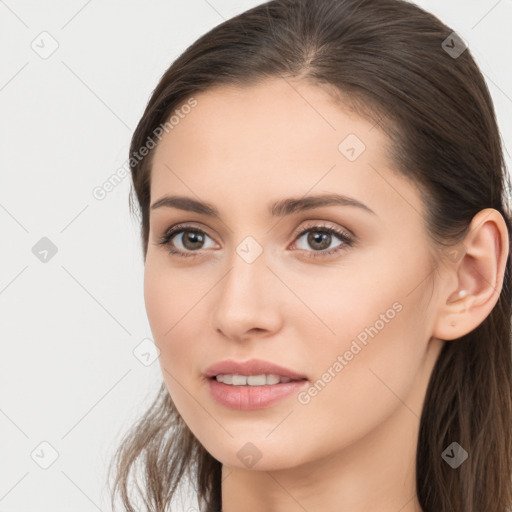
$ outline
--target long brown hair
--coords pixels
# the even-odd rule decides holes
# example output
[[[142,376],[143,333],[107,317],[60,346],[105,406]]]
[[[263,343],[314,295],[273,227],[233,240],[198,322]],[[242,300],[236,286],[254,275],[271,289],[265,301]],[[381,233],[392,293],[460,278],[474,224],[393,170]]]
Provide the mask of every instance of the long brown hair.
[[[272,0],[221,23],[193,43],[169,67],[154,90],[131,141],[130,162],[133,184],[139,208],[144,262],[148,244],[151,165],[153,150],[144,158],[133,158],[183,104],[197,93],[222,85],[251,85],[267,78],[300,78],[324,88],[360,114],[378,123],[390,139],[389,150],[398,173],[414,181],[421,190],[427,208],[425,226],[435,248],[455,247],[467,233],[470,221],[481,209],[494,208],[503,215],[511,235],[510,186],[492,99],[483,77],[470,52],[448,26],[413,3],[400,0]],[[445,343],[430,379],[421,416],[416,464],[418,498],[424,512],[510,512],[512,505],[512,445],[511,264],[509,245],[503,286],[496,307],[476,329],[459,339]],[[204,512],[218,512],[221,508],[221,464],[204,449],[182,420],[163,383],[154,402],[123,439],[108,469],[116,471],[112,494],[112,505],[118,492],[127,511],[136,510],[128,491],[131,473],[142,474],[142,488],[136,487],[147,511],[164,512],[182,483],[193,485]],[[454,440],[469,452],[469,459],[455,470],[442,459],[442,453]]]

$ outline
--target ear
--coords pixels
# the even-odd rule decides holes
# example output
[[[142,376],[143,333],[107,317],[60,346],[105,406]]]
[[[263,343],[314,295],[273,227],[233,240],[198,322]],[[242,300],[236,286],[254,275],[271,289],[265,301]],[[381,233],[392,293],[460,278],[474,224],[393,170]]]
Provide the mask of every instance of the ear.
[[[455,248],[451,248],[446,279],[440,284],[440,307],[432,335],[443,340],[452,340],[462,337],[480,325],[490,313],[496,304],[503,286],[503,281],[507,258],[510,250],[507,226],[502,216],[497,210],[488,208],[480,211],[473,218],[466,236],[462,243]]]

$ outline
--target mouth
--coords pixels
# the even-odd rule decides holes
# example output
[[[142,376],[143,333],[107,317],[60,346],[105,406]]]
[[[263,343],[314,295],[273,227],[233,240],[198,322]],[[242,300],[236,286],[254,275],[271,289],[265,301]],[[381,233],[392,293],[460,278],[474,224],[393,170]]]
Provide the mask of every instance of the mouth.
[[[269,386],[283,384],[293,382],[298,382],[308,380],[304,378],[294,379],[289,377],[275,374],[244,375],[236,374],[219,374],[214,376],[209,377],[210,380],[214,380],[221,383],[232,386]]]
[[[204,377],[231,386],[270,386],[290,383],[291,382],[308,380],[306,376],[295,371],[272,362],[260,359],[253,359],[242,361],[229,359],[214,363],[203,372]]]
[[[275,405],[282,400],[288,399],[307,388],[308,378],[293,378],[283,375],[266,373],[245,375],[229,373],[221,373],[207,377],[207,381],[210,395],[216,402],[230,409],[248,411],[266,408]]]

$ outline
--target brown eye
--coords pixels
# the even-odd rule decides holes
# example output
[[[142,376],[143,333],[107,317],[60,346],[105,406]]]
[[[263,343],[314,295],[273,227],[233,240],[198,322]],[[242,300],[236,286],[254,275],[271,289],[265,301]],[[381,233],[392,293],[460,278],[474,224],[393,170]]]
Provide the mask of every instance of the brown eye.
[[[195,227],[180,226],[178,227],[174,227],[166,232],[159,242],[159,244],[166,246],[169,252],[173,254],[186,257],[189,256],[196,256],[196,253],[203,249],[208,248],[205,244],[206,239],[211,239],[205,232]]]
[[[332,235],[328,233],[317,231],[310,231],[307,237],[307,242],[309,245],[311,247],[318,250],[325,250],[331,245]]]
[[[181,242],[184,247],[188,250],[193,250],[202,248],[201,247],[204,242],[204,237],[202,233],[195,231],[186,230],[182,232],[181,237]]]
[[[297,241],[306,235],[304,246],[297,248],[308,251],[312,257],[318,257],[327,256],[351,247],[354,243],[353,237],[346,232],[330,226],[311,226],[301,231],[296,238]],[[333,247],[330,245],[338,239],[339,243]],[[309,248],[313,249],[312,252]]]

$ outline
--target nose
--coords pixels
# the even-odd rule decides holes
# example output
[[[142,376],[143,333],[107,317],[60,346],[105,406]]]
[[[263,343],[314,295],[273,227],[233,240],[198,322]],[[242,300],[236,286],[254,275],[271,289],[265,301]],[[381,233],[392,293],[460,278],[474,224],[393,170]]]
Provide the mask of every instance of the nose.
[[[271,336],[280,330],[282,323],[282,305],[286,299],[283,295],[286,291],[282,283],[268,266],[264,251],[255,261],[249,262],[235,252],[230,261],[231,267],[215,288],[213,315],[213,323],[215,330],[231,340],[240,341],[256,336],[261,337]]]

